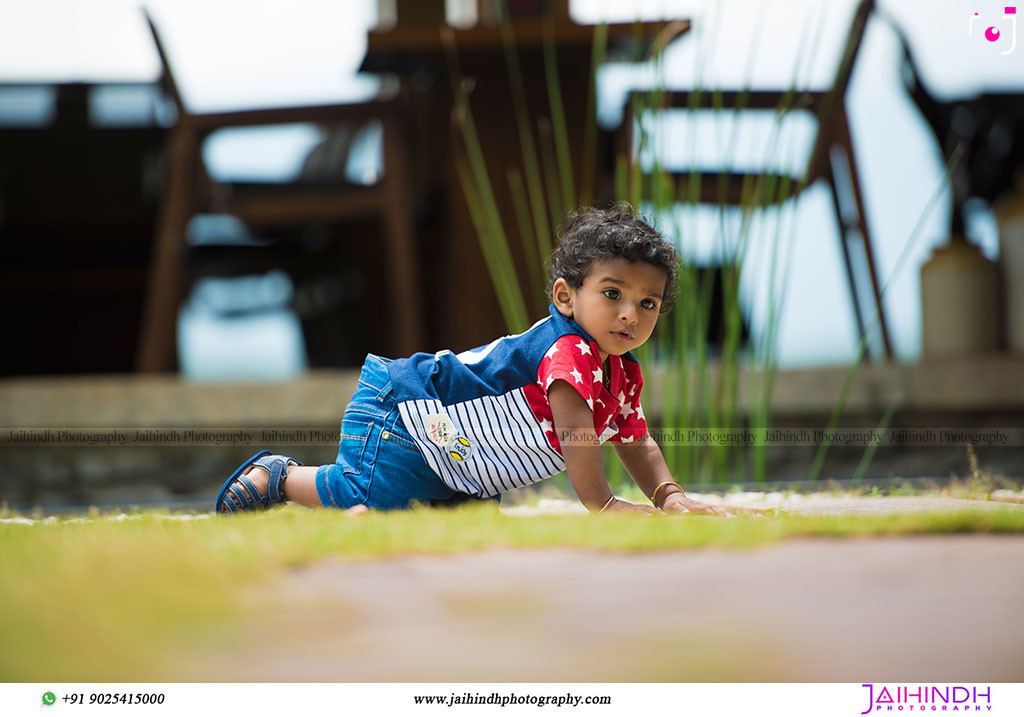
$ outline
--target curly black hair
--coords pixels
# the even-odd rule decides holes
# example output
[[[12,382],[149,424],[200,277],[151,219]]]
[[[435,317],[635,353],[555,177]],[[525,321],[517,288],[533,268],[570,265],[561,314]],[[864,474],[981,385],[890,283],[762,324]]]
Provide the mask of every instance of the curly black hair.
[[[670,312],[675,300],[678,277],[677,267],[678,261],[676,248],[646,221],[636,215],[628,203],[620,203],[609,209],[585,208],[567,215],[560,232],[560,244],[550,258],[548,294],[550,299],[554,281],[561,277],[574,289],[580,288],[594,261],[622,258],[632,262],[642,261],[665,270],[667,274],[666,286],[659,313]]]

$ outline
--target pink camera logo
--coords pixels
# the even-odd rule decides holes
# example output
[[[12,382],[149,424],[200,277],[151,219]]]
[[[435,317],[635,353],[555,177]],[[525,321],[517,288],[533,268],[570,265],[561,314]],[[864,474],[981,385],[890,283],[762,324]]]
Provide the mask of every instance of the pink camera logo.
[[[1016,6],[1006,6],[1000,22],[1009,21],[1012,34],[1012,40],[1009,48],[999,54],[1005,55],[1010,53],[1015,49],[1016,41]],[[987,41],[994,43],[1000,40],[1002,36],[1000,29],[995,26],[988,26],[984,32],[984,36]],[[973,35],[973,25],[974,21],[980,19],[980,12],[975,12],[970,16],[969,23],[969,35]]]

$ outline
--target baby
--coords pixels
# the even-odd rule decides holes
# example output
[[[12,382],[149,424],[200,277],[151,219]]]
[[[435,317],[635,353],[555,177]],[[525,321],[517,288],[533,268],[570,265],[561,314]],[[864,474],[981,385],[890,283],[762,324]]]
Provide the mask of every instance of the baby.
[[[395,360],[368,354],[356,390],[344,414],[336,463],[308,468],[291,458],[262,451],[242,464],[223,485],[214,508],[219,512],[260,509],[288,500],[312,507],[330,507],[353,510],[406,508],[415,502],[434,505],[490,498],[566,471],[579,500],[592,512],[697,513],[724,515],[723,509],[690,499],[673,479],[659,448],[649,433],[640,400],[643,383],[640,365],[630,352],[648,340],[661,314],[671,309],[677,280],[675,247],[625,206],[610,210],[584,210],[567,218],[559,246],[552,258],[549,315],[521,334],[499,338],[485,346],[455,354],[447,350]],[[600,445],[611,440],[626,470],[653,505],[637,505],[614,497],[606,481]]]

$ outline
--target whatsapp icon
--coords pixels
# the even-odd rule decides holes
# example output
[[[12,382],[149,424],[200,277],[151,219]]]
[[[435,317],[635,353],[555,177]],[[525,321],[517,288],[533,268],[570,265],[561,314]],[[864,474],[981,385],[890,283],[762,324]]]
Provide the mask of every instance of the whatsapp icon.
[[[56,700],[56,696],[51,692],[45,692],[42,696],[42,701],[43,705],[49,706],[55,704]]]

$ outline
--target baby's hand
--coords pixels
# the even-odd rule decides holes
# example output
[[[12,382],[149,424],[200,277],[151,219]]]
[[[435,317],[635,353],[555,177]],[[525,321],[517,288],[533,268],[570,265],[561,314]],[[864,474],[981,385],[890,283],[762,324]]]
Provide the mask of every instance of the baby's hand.
[[[666,498],[662,506],[662,511],[668,513],[698,515],[708,515],[720,517],[724,517],[728,514],[726,510],[719,506],[705,504],[690,498],[681,493],[673,493]]]
[[[676,493],[669,496],[661,509],[667,513],[707,515],[722,517],[741,515],[748,515],[760,517],[769,517],[772,513],[768,510],[744,507],[708,505],[692,499],[685,495]]]
[[[638,513],[650,515],[655,515],[660,512],[652,506],[646,505],[639,505],[613,498],[609,504],[604,510],[603,513],[618,512]]]

